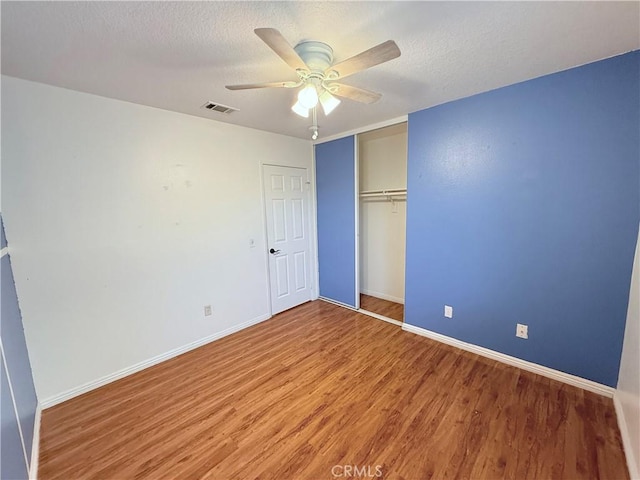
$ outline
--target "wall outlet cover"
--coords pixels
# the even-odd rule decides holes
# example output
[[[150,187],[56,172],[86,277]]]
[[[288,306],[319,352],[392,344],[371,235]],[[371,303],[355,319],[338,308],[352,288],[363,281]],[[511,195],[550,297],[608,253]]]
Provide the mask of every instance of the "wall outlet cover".
[[[528,339],[528,326],[523,324],[517,324],[516,332],[516,336],[520,338],[527,339]]]
[[[451,306],[445,305],[444,308],[444,316],[447,318],[452,318],[453,316],[453,307]]]

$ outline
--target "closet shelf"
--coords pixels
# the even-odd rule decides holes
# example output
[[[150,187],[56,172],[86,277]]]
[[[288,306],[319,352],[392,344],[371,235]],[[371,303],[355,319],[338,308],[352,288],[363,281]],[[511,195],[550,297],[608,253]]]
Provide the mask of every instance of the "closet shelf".
[[[372,190],[364,191],[360,192],[359,197],[392,197],[407,196],[407,189],[385,189],[383,190]]]

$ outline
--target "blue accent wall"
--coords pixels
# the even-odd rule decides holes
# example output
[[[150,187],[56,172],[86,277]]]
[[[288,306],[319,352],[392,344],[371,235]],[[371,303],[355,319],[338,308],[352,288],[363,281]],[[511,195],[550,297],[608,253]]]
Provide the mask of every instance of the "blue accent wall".
[[[640,217],[640,52],[634,52],[410,114],[408,125],[408,196],[405,319],[406,323],[614,387],[619,369],[634,252]],[[516,322],[529,325],[529,340],[515,338]],[[454,306],[454,319],[443,318],[444,304]]]
[[[34,433],[35,414],[38,402],[36,395],[20,312],[9,255],[5,255],[0,260],[1,293],[0,298],[0,337],[4,354],[2,373],[2,435],[2,464],[0,468],[0,478],[27,478],[27,475],[22,476],[28,467],[25,462],[20,435],[16,437],[13,425],[21,431],[28,462],[31,462],[32,444]],[[17,419],[13,405],[14,401],[17,409]],[[15,456],[14,451],[19,451],[21,455]],[[4,230],[0,218],[0,230]],[[9,391],[9,381],[11,386]],[[5,427],[7,432],[5,437]]]
[[[317,205],[318,257],[319,265],[319,292],[321,296],[355,307],[356,298],[355,285],[356,281],[355,198],[355,153],[354,136],[344,138],[315,146]]]

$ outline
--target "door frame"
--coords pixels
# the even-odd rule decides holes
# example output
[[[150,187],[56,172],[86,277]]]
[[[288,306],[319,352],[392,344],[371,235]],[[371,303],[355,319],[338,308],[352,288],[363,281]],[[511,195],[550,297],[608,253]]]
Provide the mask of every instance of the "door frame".
[[[359,166],[358,135],[364,133],[402,123],[408,123],[409,115],[403,115],[395,118],[321,138],[313,142],[314,147],[321,144],[351,136],[354,136],[354,160],[355,196],[354,200],[355,216],[355,286],[356,295],[355,308],[338,302],[334,302],[328,299],[325,300],[356,311],[360,311],[360,244],[359,211]],[[317,192],[315,188],[315,175],[312,183],[314,188],[313,201],[313,214],[315,237],[314,235],[315,275],[315,285],[319,285],[319,269],[317,251]],[[316,167],[315,148],[313,150],[312,171],[316,172]],[[315,291],[314,300],[318,298],[317,288]]]
[[[360,201],[359,192],[360,192],[359,169],[360,164],[359,153],[359,138],[360,134],[355,134],[354,137],[354,193],[354,204],[355,214],[354,218],[355,222],[355,302],[355,309],[360,311]]]
[[[374,131],[401,124],[406,123],[408,129],[408,115],[388,122],[384,122],[378,126],[366,130],[362,130],[355,134],[355,163],[356,205],[356,280],[357,310],[364,314],[395,325],[402,327],[404,323],[404,317],[402,322],[396,320],[377,313],[361,309],[360,302],[360,278],[361,274],[360,269],[360,223],[359,219],[360,205],[360,185],[359,181],[360,175],[359,168],[360,164],[359,149],[359,141],[360,135]],[[405,273],[406,271],[406,251],[405,253]],[[406,232],[406,222],[405,224],[405,234]]]
[[[263,238],[264,249],[263,256],[266,278],[268,312],[270,316],[274,315],[273,310],[271,286],[270,269],[268,246],[269,242],[268,238],[266,190],[264,184],[265,166],[289,168],[292,168],[304,171],[307,179],[307,213],[309,233],[309,253],[307,261],[307,267],[310,273],[310,297],[312,301],[318,299],[318,288],[317,231],[316,207],[315,178],[313,174],[315,166],[315,154],[312,160],[312,167],[271,163],[272,162],[260,163],[260,183],[262,208]]]

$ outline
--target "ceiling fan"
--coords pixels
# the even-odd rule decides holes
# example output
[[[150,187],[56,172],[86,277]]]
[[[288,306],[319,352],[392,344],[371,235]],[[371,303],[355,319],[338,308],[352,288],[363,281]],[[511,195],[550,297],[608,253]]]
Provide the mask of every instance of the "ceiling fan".
[[[277,29],[269,28],[258,28],[253,31],[260,38],[298,74],[298,81],[288,81],[232,85],[225,86],[230,90],[237,90],[263,88],[300,88],[296,102],[292,108],[295,113],[305,118],[309,117],[309,111],[313,112],[312,138],[316,140],[318,133],[317,121],[315,117],[317,103],[321,103],[325,115],[329,115],[341,102],[336,96],[367,104],[375,102],[381,98],[381,94],[337,82],[341,79],[398,57],[402,54],[395,42],[391,40],[384,42],[339,63],[333,65],[333,49],[325,43],[317,41],[304,41],[292,47]]]

